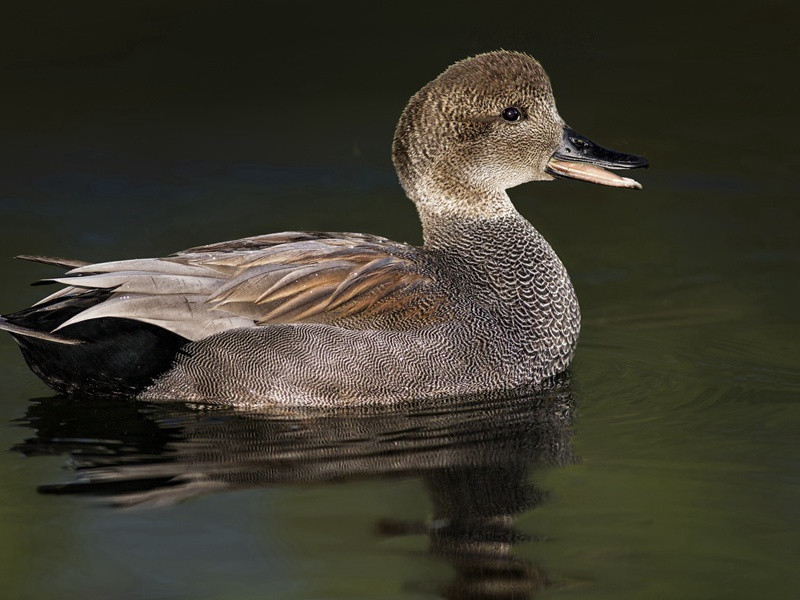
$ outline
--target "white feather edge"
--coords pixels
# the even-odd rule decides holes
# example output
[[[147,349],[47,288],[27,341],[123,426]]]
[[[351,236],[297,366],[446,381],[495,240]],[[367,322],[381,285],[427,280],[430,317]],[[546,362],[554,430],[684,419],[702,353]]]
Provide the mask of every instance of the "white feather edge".
[[[230,329],[254,326],[254,321],[227,313],[205,303],[205,296],[189,295],[163,295],[153,296],[145,294],[116,294],[103,302],[85,310],[60,325],[54,332],[74,324],[93,319],[107,317],[125,318],[152,324],[164,328],[190,340],[195,341]]]
[[[159,258],[147,258],[145,259],[134,259],[91,264],[73,269],[66,273],[67,277],[74,275],[123,272],[130,272],[135,271],[174,275],[214,276],[217,271],[207,266],[187,263],[182,259]]]
[[[138,293],[158,295],[186,295],[211,294],[221,285],[223,280],[218,277],[207,275],[169,275],[162,273],[149,271],[122,271],[77,277],[62,277],[49,279],[51,281],[74,287],[85,288],[105,289],[114,288],[116,293]]]

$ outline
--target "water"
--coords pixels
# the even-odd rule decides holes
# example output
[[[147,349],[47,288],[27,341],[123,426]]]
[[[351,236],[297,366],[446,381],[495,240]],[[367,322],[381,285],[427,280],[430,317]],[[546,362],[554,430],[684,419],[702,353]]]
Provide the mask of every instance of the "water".
[[[396,185],[387,154],[394,123],[408,96],[452,60],[497,46],[525,50],[540,58],[552,77],[561,113],[576,130],[607,146],[645,155],[653,163],[638,193],[561,181],[512,189],[514,202],[556,248],[573,277],[585,319],[570,382],[544,395],[462,399],[442,406],[348,413],[261,415],[56,398],[26,369],[12,340],[0,339],[0,447],[0,551],[0,578],[8,598],[638,598],[793,597],[800,587],[800,498],[798,301],[800,154],[790,139],[798,124],[794,99],[785,86],[796,66],[798,10],[780,1],[755,8],[730,3],[723,14],[694,4],[633,10],[594,6],[572,10],[568,26],[559,7],[470,12],[427,7],[422,22],[410,4],[366,27],[343,7],[310,11],[297,27],[270,15],[179,2],[110,10],[100,3],[84,14],[54,6],[42,14],[21,6],[7,18],[0,59],[4,78],[0,172],[0,256],[37,252],[92,260],[164,254],[191,245],[285,229],[365,231],[418,243],[416,216]],[[41,297],[27,282],[53,273],[48,268],[2,260],[2,312],[17,309]]]

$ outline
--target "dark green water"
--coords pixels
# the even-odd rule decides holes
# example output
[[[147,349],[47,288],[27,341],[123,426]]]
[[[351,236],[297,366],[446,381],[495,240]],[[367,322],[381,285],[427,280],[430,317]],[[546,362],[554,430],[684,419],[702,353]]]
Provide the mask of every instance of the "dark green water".
[[[388,149],[396,119],[409,95],[455,59],[502,46],[538,56],[551,75],[562,116],[577,130],[610,147],[645,155],[652,163],[639,193],[561,181],[512,189],[512,199],[553,245],[571,272],[585,318],[570,383],[539,397],[464,399],[441,406],[354,413],[256,415],[55,398],[26,368],[11,338],[0,340],[0,580],[7,598],[697,598],[792,598],[800,587],[800,322],[798,315],[800,157],[795,79],[800,11],[788,2],[716,6],[672,2],[665,6],[401,5],[377,12],[299,5],[286,14],[222,3],[142,2],[128,8],[88,2],[83,10],[42,1],[4,12],[0,40],[0,231],[1,312],[15,311],[41,296],[26,284],[53,271],[10,259],[21,252],[60,255],[90,260],[162,255],[191,245],[286,229],[365,231],[418,243],[417,217],[395,182]]]

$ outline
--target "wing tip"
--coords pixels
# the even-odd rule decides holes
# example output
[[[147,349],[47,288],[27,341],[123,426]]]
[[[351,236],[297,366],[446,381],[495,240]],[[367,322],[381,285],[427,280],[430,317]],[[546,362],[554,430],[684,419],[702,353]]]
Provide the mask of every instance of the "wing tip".
[[[54,257],[39,255],[28,255],[22,254],[14,257],[17,259],[69,269],[77,268],[89,265],[91,263],[83,261],[58,257]]]

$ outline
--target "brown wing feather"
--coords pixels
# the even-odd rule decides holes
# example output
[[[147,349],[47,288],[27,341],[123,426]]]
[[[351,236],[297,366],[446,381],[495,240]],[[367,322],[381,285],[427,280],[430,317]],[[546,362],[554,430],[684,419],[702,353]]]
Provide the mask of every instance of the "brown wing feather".
[[[368,234],[325,232],[282,232],[256,236],[195,247],[179,252],[175,256],[198,253],[238,252],[245,251],[261,250],[294,243],[320,241],[326,245],[362,243],[382,245],[386,244],[393,245],[399,244],[383,237]]]
[[[195,248],[162,259],[138,259],[95,264],[86,264],[60,259],[36,257],[39,261],[71,268],[64,276],[52,280],[69,286],[49,296],[43,302],[82,293],[86,289],[103,289],[111,291],[108,299],[79,313],[60,326],[64,327],[87,320],[104,317],[126,318],[157,324],[194,341],[233,328],[291,322],[310,321],[360,328],[378,327],[409,328],[447,317],[444,287],[435,281],[430,256],[411,246],[368,235],[288,232],[261,236]]]
[[[441,314],[445,295],[422,266],[423,257],[415,248],[372,236],[348,234],[303,234],[293,233],[274,234],[197,248],[178,255],[192,264],[224,265],[237,273],[207,301],[222,310],[254,320],[259,325],[282,322],[316,321],[334,323],[358,317],[366,327],[370,321],[390,316],[393,323],[400,323],[413,312],[415,321],[421,318],[431,319]]]

